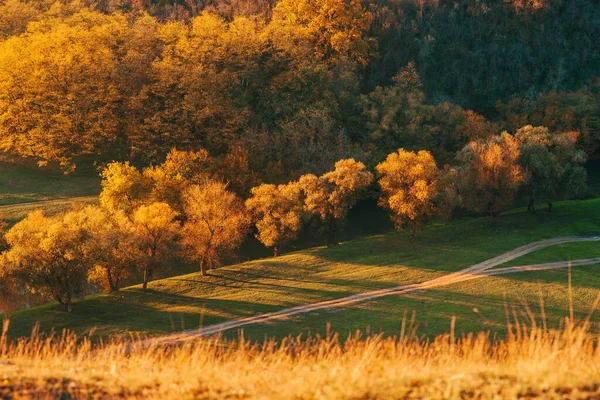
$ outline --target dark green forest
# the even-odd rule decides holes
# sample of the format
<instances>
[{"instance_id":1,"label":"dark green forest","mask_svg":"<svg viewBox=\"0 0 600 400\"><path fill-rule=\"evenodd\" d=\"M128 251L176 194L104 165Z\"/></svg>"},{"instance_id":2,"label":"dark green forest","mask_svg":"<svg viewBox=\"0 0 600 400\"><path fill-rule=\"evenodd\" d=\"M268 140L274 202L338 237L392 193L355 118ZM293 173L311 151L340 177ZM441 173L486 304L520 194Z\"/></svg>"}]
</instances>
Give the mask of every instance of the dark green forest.
<instances>
[{"instance_id":1,"label":"dark green forest","mask_svg":"<svg viewBox=\"0 0 600 400\"><path fill-rule=\"evenodd\" d=\"M68 173L78 165L129 159L138 166L162 162L171 148L190 150L206 149L214 159L213 167L241 193L260 182L281 183L308 173L325 173L340 158L355 157L371 167L397 148L430 150L440 165L455 163L455 154L470 141L488 138L505 130L513 134L524 125L543 126L556 133L578 132L577 145L592 157L600 140L599 69L600 4L590 0L388 1L329 0L235 1L164 1L110 0L52 1L2 0L0 4L0 137L0 148L8 159L33 158L41 164L57 164Z\"/></svg>"}]
</instances>

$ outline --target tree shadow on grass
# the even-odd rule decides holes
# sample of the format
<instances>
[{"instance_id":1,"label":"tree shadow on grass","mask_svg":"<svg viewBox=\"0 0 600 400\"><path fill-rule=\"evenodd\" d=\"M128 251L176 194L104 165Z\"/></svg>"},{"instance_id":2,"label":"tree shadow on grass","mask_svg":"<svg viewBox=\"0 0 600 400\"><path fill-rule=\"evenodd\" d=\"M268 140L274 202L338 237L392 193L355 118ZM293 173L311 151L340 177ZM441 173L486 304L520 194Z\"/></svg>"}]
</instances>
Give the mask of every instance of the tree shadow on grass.
<instances>
[{"instance_id":1,"label":"tree shadow on grass","mask_svg":"<svg viewBox=\"0 0 600 400\"><path fill-rule=\"evenodd\" d=\"M76 301L73 305L73 312L65 313L54 303L39 307L36 313L14 313L11 317L9 336L15 338L30 335L34 326L39 325L40 332L49 333L53 331L59 333L67 329L79 335L87 335L91 333L94 340L113 338L127 336L131 334L154 335L168 334L186 329L194 329L199 327L202 322L204 326L229 320L277 310L283 307L260 303L218 299L195 299L173 294L150 292L141 295L133 291L124 291L116 294L95 296L82 301Z\"/></svg>"},{"instance_id":2,"label":"tree shadow on grass","mask_svg":"<svg viewBox=\"0 0 600 400\"><path fill-rule=\"evenodd\" d=\"M319 333L323 336L327 330L340 333L342 337L357 330L377 334L381 331L387 336L398 335L401 329L403 318L407 318L406 325L408 325L413 311L415 312L415 324L418 325L417 336L432 338L440 334L449 332L451 318L456 316L456 335L460 336L483 331L490 332L491 337L506 337L507 321L505 311L505 304L509 309L509 317L514 325L513 306L521 324L532 326L528 316L519 296L510 295L506 298L500 295L482 296L478 294L459 293L442 289L432 289L403 295L388 296L375 300L356 304L342 309L320 310L316 312L296 316L293 321L283 321L269 325L256 325L245 327L245 337L254 340L260 340L266 337L280 339L284 337ZM557 303L551 302L544 305L548 328L559 328L562 319L568 315L568 309ZM537 325L542 327L542 315L539 306L530 297L528 305L533 314ZM583 320L589 312L585 304L575 303L575 316L577 321ZM224 335L229 338L234 339L237 333L231 332ZM596 321L600 319L600 315L594 315L591 320Z\"/></svg>"}]
</instances>

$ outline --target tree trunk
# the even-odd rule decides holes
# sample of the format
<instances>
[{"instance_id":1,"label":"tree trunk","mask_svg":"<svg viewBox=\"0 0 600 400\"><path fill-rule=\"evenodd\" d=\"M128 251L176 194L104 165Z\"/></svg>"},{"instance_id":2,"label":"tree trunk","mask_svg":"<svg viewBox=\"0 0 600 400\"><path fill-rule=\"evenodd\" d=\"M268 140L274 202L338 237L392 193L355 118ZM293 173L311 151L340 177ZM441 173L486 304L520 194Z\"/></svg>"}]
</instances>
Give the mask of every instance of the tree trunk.
<instances>
[{"instance_id":1,"label":"tree trunk","mask_svg":"<svg viewBox=\"0 0 600 400\"><path fill-rule=\"evenodd\" d=\"M143 284L143 289L146 290L148 285L149 280L150 282L152 270L151 267L147 267L144 271Z\"/></svg>"},{"instance_id":2,"label":"tree trunk","mask_svg":"<svg viewBox=\"0 0 600 400\"><path fill-rule=\"evenodd\" d=\"M326 230L325 234L326 240L326 246L328 247L335 246L339 244L336 239L337 235L338 225L339 221L333 218L330 218L326 223Z\"/></svg>"},{"instance_id":3,"label":"tree trunk","mask_svg":"<svg viewBox=\"0 0 600 400\"><path fill-rule=\"evenodd\" d=\"M413 223L410 224L411 230L411 237L414 238L416 237L417 231L417 224Z\"/></svg>"},{"instance_id":4,"label":"tree trunk","mask_svg":"<svg viewBox=\"0 0 600 400\"><path fill-rule=\"evenodd\" d=\"M494 216L493 204L490 202L489 201L487 209L488 211L488 215L493 218Z\"/></svg>"},{"instance_id":5,"label":"tree trunk","mask_svg":"<svg viewBox=\"0 0 600 400\"><path fill-rule=\"evenodd\" d=\"M533 197L529 197L529 203L528 201L527 211L530 212L535 212L535 199Z\"/></svg>"},{"instance_id":6,"label":"tree trunk","mask_svg":"<svg viewBox=\"0 0 600 400\"><path fill-rule=\"evenodd\" d=\"M201 274L202 276L206 276L207 274L205 259L205 257L203 257L200 262L200 268Z\"/></svg>"},{"instance_id":7,"label":"tree trunk","mask_svg":"<svg viewBox=\"0 0 600 400\"><path fill-rule=\"evenodd\" d=\"M61 305L63 306L63 310L68 313L72 312L71 300L69 299L68 299Z\"/></svg>"},{"instance_id":8,"label":"tree trunk","mask_svg":"<svg viewBox=\"0 0 600 400\"><path fill-rule=\"evenodd\" d=\"M118 283L118 279L114 280L113 279L112 274L110 268L108 268L107 271L107 279L109 284L110 292L116 292L119 290Z\"/></svg>"}]
</instances>

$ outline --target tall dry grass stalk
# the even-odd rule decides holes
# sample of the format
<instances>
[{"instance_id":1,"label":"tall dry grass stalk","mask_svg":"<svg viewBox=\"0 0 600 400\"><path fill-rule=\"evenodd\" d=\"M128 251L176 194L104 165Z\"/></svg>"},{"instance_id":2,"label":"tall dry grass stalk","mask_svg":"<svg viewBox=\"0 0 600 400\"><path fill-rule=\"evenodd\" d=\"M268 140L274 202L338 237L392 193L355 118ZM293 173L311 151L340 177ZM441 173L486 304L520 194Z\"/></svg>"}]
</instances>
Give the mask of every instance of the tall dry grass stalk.
<instances>
[{"instance_id":1,"label":"tall dry grass stalk","mask_svg":"<svg viewBox=\"0 0 600 400\"><path fill-rule=\"evenodd\" d=\"M34 392L41 397L87 398L93 396L185 399L190 398L326 399L399 398L506 398L540 396L572 398L600 395L600 355L597 338L589 334L589 320L576 324L567 318L562 330L554 331L520 322L515 313L505 340L493 340L488 333L470 334L457 339L452 332L429 341L416 336L413 327L402 324L402 331L410 333L388 338L380 336L362 337L358 333L342 341L337 334L307 339L289 338L279 342L249 343L242 338L228 343L218 339L202 339L179 346L161 346L137 347L127 340L94 346L88 341L66 333L59 337L45 337L34 331L30 338L10 342L6 336L7 322L0 340L0 397L18 393L27 397Z\"/></svg>"},{"instance_id":2,"label":"tall dry grass stalk","mask_svg":"<svg viewBox=\"0 0 600 400\"><path fill-rule=\"evenodd\" d=\"M250 343L241 334L237 341L224 341L219 338L201 339L179 345L167 346L134 338L95 345L88 339L65 332L60 336L43 336L35 327L30 337L11 342L8 337L9 320L4 320L0 340L0 398L141 398L174 399L198 398L207 399L313 399L530 398L534 397L576 399L600 398L600 338L590 332L592 314L600 303L600 293L586 318L578 323L573 318L571 279L569 268L569 317L565 318L559 330L548 330L541 286L540 291L541 326L525 299L521 300L521 311L505 302L508 335L502 340L491 338L488 332L473 333L457 338L455 334L456 318L450 320L450 332L430 340L418 337L414 310L409 322L405 311L399 336L384 338L382 334L364 337L358 332L344 340L331 332L328 324L326 337L289 337L280 342Z\"/></svg>"}]
</instances>

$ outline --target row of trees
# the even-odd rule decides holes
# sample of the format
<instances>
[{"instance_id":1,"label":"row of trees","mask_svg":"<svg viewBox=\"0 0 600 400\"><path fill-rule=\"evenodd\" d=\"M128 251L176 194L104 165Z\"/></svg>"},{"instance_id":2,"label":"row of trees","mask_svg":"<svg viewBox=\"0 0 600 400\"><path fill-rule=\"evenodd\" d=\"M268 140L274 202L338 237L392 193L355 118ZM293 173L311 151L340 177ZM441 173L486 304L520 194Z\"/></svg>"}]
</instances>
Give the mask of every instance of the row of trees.
<instances>
[{"instance_id":1,"label":"row of trees","mask_svg":"<svg viewBox=\"0 0 600 400\"><path fill-rule=\"evenodd\" d=\"M246 236L251 224L251 220L243 201L227 188L226 184L212 179L204 173L186 175L185 167L173 175L168 175L168 169L173 166L173 160L200 160L199 154L173 151L167 161L159 166L147 168L140 172L126 163L111 163L103 173L103 189L100 199L101 206L91 206L53 216L46 216L40 211L33 212L10 229L5 236L8 249L2 255L0 273L4 282L15 280L59 302L69 312L73 297L84 293L88 280L112 291L118 290L121 283L136 270L142 275L144 290L155 273L180 254L189 261L199 263L203 275L221 261L222 257L237 249ZM372 177L363 164L351 159L337 162L335 170L321 176L307 175L302 178L301 195L305 203L303 210L318 216L328 231L342 218L371 183ZM269 244L282 243L287 230L298 232L301 220L293 221L292 210L281 226L266 226L268 218L264 213L257 224L262 242ZM260 195L267 186L261 186L247 203L252 212L269 209L266 197ZM280 215L271 208L267 213L278 220ZM269 236L268 230L274 231L276 236Z\"/></svg>"},{"instance_id":2,"label":"row of trees","mask_svg":"<svg viewBox=\"0 0 600 400\"><path fill-rule=\"evenodd\" d=\"M520 190L527 196L530 211L540 201L551 203L554 199L576 196L585 191L585 153L576 147L577 133L553 133L543 127L524 126L514 136L506 133L471 142L458 153L456 166L439 168L431 152L398 149L375 167L379 189L374 186L374 176L362 162L347 158L336 162L333 170L320 175L308 174L285 184L263 184L253 187L245 202L214 174L205 151L187 152L172 150L162 164L139 170L127 163L113 162L102 172L102 190L99 206L90 206L54 216L46 216L40 211L33 212L11 228L5 236L7 249L2 255L0 274L3 282L20 282L55 299L70 312L72 297L84 292L88 281L112 291L118 290L123 280L137 271L142 277L144 290L154 274L178 256L199 264L203 275L239 247L254 223L257 238L266 246L274 249L275 256L308 225L329 244L336 242L336 234L351 208L361 199L379 191L379 204L388 210L397 229L409 226L414 236L429 217L448 217L457 206L494 217L511 203Z\"/></svg>"}]
</instances>

